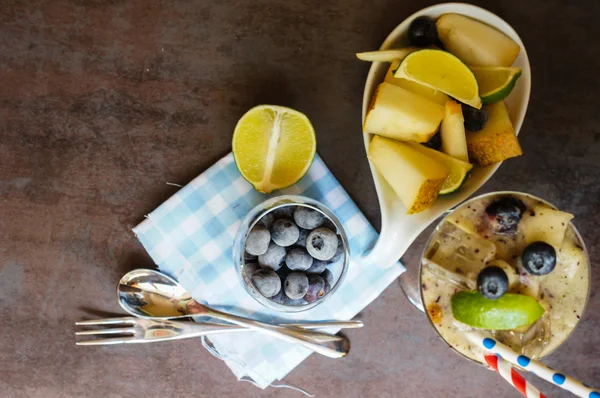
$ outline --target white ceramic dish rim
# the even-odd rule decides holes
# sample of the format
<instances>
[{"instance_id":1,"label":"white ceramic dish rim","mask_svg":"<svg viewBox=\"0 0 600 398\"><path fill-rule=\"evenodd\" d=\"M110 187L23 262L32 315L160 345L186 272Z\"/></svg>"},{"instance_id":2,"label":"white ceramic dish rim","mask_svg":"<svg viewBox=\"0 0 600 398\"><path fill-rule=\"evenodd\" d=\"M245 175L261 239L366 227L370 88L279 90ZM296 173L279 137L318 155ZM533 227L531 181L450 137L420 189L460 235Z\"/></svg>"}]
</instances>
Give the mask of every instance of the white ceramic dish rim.
<instances>
[{"instance_id":1,"label":"white ceramic dish rim","mask_svg":"<svg viewBox=\"0 0 600 398\"><path fill-rule=\"evenodd\" d=\"M379 200L381 212L381 230L379 238L370 252L363 257L363 261L386 268L394 265L423 230L440 216L472 195L495 173L501 163L474 170L471 177L458 192L438 198L433 207L419 214L408 216L404 207L397 196L370 162L369 162ZM412 19L421 16L428 16L436 18L445 13L458 13L480 20L503 32L520 45L521 51L514 65L522 67L522 74L514 90L506 101L516 134L518 135L524 120L529 100L531 87L531 70L525 46L515 30L506 22L491 12L476 6L462 3L446 3L425 8L413 14L397 26L383 42L381 50L400 47L399 43L406 34ZM375 87L382 82L389 64L376 62L372 64L367 77L363 98L362 118L363 124ZM363 133L365 149L367 153L372 134Z\"/></svg>"}]
</instances>

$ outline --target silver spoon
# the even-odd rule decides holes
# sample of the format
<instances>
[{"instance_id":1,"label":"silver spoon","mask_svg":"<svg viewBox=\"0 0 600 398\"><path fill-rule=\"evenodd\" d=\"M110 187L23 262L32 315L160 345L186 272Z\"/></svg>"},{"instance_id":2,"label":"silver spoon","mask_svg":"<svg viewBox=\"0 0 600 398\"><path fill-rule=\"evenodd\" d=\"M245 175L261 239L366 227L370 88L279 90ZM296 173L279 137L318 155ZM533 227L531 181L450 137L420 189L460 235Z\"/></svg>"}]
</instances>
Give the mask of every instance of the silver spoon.
<instances>
[{"instance_id":1,"label":"silver spoon","mask_svg":"<svg viewBox=\"0 0 600 398\"><path fill-rule=\"evenodd\" d=\"M319 332L299 329L292 327L274 325L256 321L215 310L194 300L191 296L179 283L168 276L154 270L138 269L128 273L122 278L117 287L118 300L123 309L134 316L152 319L172 319L192 316L211 317L259 331L290 342L302 344L316 352L329 357L336 358L343 357L348 353L350 345L348 339L340 336L327 334Z\"/></svg>"}]
</instances>

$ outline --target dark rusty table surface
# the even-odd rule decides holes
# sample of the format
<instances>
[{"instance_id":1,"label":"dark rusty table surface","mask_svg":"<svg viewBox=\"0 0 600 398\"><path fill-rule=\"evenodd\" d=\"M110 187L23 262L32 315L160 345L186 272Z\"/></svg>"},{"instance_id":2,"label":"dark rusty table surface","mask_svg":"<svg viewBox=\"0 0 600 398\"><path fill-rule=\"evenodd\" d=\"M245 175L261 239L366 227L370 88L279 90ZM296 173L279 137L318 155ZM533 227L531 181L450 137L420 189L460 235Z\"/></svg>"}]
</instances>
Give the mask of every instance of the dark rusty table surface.
<instances>
[{"instance_id":1,"label":"dark rusty table surface","mask_svg":"<svg viewBox=\"0 0 600 398\"><path fill-rule=\"evenodd\" d=\"M186 183L228 152L235 122L249 107L266 102L290 106L308 114L316 127L320 155L377 229L380 225L378 204L362 143L360 114L363 85L369 65L355 59L354 52L377 48L390 31L408 15L430 4L422 1L305 0L191 1L50 0L44 1L3 0L0 8L0 397L251 397L302 396L297 392L275 389L262 390L236 380L227 367L204 350L197 340L139 346L75 347L75 320L121 313L115 298L115 284L126 271L154 265L130 230L177 189L165 182ZM531 192L574 214L593 262L593 286L600 285L600 203L600 54L600 2L508 1L479 3L509 22L521 35L531 59L533 87L529 109L520 137L525 156L507 161L481 192L507 189ZM421 313L411 307L396 282L359 315L367 327L347 332L353 344L349 357L332 361L314 354L284 380L322 397L520 396L494 373L460 358L446 347ZM600 296L593 287L585 316L573 336L545 362L581 380L600 385ZM409 267L415 265L424 241L423 235L402 258ZM570 395L539 380L535 384L551 397Z\"/></svg>"}]
</instances>

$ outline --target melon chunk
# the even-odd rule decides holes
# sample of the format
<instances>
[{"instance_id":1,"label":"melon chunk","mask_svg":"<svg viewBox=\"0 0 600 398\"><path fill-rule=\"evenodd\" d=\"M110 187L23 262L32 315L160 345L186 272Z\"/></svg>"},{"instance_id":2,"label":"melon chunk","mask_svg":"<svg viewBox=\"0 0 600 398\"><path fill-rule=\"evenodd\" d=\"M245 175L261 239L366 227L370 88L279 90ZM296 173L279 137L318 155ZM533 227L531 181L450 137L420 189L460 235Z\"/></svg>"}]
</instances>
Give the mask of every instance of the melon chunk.
<instances>
[{"instance_id":1,"label":"melon chunk","mask_svg":"<svg viewBox=\"0 0 600 398\"><path fill-rule=\"evenodd\" d=\"M363 127L364 132L380 135L404 141L427 142L435 134L444 115L443 107L405 89L386 82L380 84L375 93Z\"/></svg>"},{"instance_id":2,"label":"melon chunk","mask_svg":"<svg viewBox=\"0 0 600 398\"><path fill-rule=\"evenodd\" d=\"M464 118L462 112L462 108L460 104L453 100L450 100L445 103L445 115L440 127L440 131L442 142L441 151L454 158L465 162L469 162L468 152L464 124Z\"/></svg>"},{"instance_id":3,"label":"melon chunk","mask_svg":"<svg viewBox=\"0 0 600 398\"><path fill-rule=\"evenodd\" d=\"M444 14L436 22L439 37L445 48L469 66L511 66L520 52L520 46L503 33L492 27L483 23L459 14Z\"/></svg>"},{"instance_id":4,"label":"melon chunk","mask_svg":"<svg viewBox=\"0 0 600 398\"><path fill-rule=\"evenodd\" d=\"M408 144L383 137L375 136L370 144L368 157L378 171L393 189L407 209L407 214L414 214L429 208L434 202L449 172L446 167L407 145Z\"/></svg>"},{"instance_id":5,"label":"melon chunk","mask_svg":"<svg viewBox=\"0 0 600 398\"><path fill-rule=\"evenodd\" d=\"M509 158L522 155L522 151L516 136L505 105L502 101L482 107L488 112L488 121L482 130L475 132L467 132L466 136L469 159L474 163L485 166L500 162Z\"/></svg>"},{"instance_id":6,"label":"melon chunk","mask_svg":"<svg viewBox=\"0 0 600 398\"><path fill-rule=\"evenodd\" d=\"M527 210L524 214L520 226L527 244L537 241L542 241L554 246L557 252L562 243L570 221L574 216L569 213L552 209L545 205L537 205Z\"/></svg>"}]
</instances>

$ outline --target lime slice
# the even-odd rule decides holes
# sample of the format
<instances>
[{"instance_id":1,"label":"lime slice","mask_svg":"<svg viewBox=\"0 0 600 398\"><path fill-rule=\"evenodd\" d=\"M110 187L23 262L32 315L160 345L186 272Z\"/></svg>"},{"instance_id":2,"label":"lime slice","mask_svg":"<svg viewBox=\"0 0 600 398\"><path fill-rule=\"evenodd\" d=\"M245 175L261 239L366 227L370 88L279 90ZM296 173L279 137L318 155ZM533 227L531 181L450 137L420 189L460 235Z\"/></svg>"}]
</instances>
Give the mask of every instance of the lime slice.
<instances>
[{"instance_id":1,"label":"lime slice","mask_svg":"<svg viewBox=\"0 0 600 398\"><path fill-rule=\"evenodd\" d=\"M271 105L262 105L250 109L238 122L233 133L232 149L237 166L242 176L252 184L257 191L265 193L292 185L301 179L308 170L314 158L316 151L316 140L314 128L309 120L304 114L289 108Z\"/></svg>"},{"instance_id":2,"label":"lime slice","mask_svg":"<svg viewBox=\"0 0 600 398\"><path fill-rule=\"evenodd\" d=\"M356 53L357 58L363 61L376 62L391 62L397 60L401 60L405 58L409 54L419 49L416 47L408 47L404 48L384 50L366 52Z\"/></svg>"},{"instance_id":3,"label":"lime slice","mask_svg":"<svg viewBox=\"0 0 600 398\"><path fill-rule=\"evenodd\" d=\"M517 294L506 294L499 298L494 300L487 299L478 292L462 292L455 293L451 299L452 312L456 320L475 328L495 330L509 330L531 324L537 320L543 315L544 311L543 307L533 298L529 296Z\"/></svg>"},{"instance_id":4,"label":"lime slice","mask_svg":"<svg viewBox=\"0 0 600 398\"><path fill-rule=\"evenodd\" d=\"M440 91L454 98L459 101L479 109L481 108L482 104L479 94L479 89L477 81L472 71L459 59L450 53L440 50L426 49L424 50L416 51L406 56L395 73L395 77L410 80Z\"/></svg>"},{"instance_id":5,"label":"lime slice","mask_svg":"<svg viewBox=\"0 0 600 398\"><path fill-rule=\"evenodd\" d=\"M476 78L479 85L481 99L483 104L491 104L505 99L510 94L521 74L521 67L471 67L471 69Z\"/></svg>"}]
</instances>

